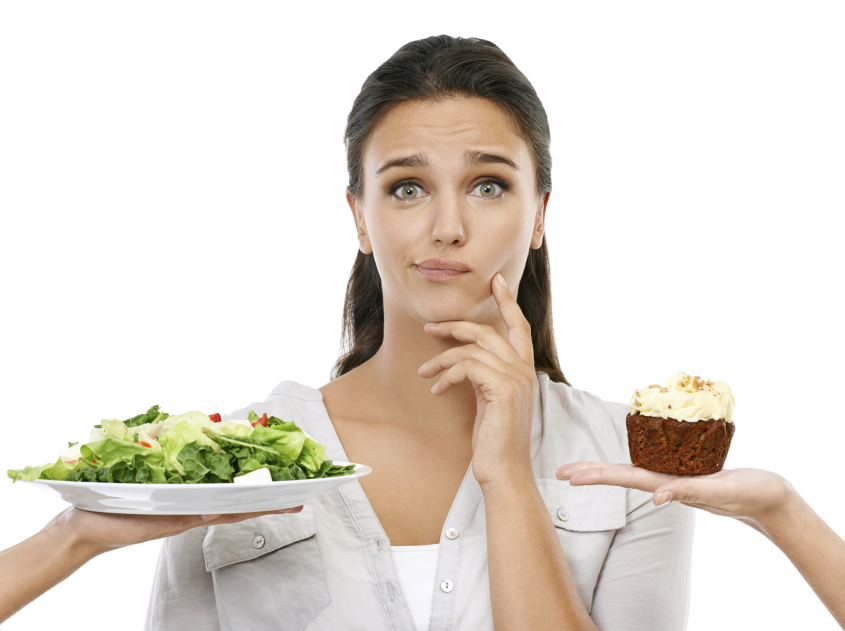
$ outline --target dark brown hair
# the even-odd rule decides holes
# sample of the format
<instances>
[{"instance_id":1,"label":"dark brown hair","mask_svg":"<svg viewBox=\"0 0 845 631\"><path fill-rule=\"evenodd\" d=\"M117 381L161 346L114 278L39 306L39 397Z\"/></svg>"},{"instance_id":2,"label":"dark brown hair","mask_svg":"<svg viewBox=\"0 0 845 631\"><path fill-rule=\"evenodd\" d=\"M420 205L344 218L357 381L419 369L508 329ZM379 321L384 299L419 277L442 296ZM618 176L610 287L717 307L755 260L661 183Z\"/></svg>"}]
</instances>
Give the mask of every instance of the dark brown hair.
<instances>
[{"instance_id":1,"label":"dark brown hair","mask_svg":"<svg viewBox=\"0 0 845 631\"><path fill-rule=\"evenodd\" d=\"M362 159L366 143L373 129L391 108L404 101L435 101L457 97L486 99L500 106L510 117L518 134L528 143L534 157L537 193L541 196L551 190L550 132L546 113L532 85L501 49L488 40L440 35L411 42L403 46L366 79L349 115L344 139L349 177L349 191L357 200L363 197L363 172ZM377 352L383 340L384 318L381 279L372 254L363 254L359 249L347 286L343 316L342 353L332 369L332 379L344 374L367 361ZM523 275L519 283L517 302L530 325L536 371L545 372L552 381L569 384L559 366L552 325L550 270L545 234L541 248L530 249Z\"/></svg>"}]
</instances>

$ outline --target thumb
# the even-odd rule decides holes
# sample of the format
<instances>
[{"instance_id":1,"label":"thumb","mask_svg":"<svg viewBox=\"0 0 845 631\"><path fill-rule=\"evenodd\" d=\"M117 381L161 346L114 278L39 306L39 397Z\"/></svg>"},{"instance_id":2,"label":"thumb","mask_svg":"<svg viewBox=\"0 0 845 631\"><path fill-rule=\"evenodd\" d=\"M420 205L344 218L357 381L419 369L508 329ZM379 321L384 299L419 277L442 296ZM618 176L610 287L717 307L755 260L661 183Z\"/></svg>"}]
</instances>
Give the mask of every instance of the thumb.
<instances>
[{"instance_id":1,"label":"thumb","mask_svg":"<svg viewBox=\"0 0 845 631\"><path fill-rule=\"evenodd\" d=\"M653 496L653 503L658 506L674 501L688 503L696 503L700 501L700 490L696 484L691 480L687 479L677 479L662 485L655 490Z\"/></svg>"}]
</instances>

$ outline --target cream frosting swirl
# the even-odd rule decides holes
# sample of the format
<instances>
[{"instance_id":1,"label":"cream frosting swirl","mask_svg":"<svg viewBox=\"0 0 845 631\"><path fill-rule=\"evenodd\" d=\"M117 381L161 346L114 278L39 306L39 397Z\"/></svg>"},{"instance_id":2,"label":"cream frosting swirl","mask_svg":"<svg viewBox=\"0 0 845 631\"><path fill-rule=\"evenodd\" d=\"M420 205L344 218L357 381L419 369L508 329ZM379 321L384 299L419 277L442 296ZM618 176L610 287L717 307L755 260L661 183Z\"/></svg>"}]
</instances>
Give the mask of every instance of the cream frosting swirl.
<instances>
[{"instance_id":1,"label":"cream frosting swirl","mask_svg":"<svg viewBox=\"0 0 845 631\"><path fill-rule=\"evenodd\" d=\"M730 388L725 382L702 381L698 376L693 377L682 371L668 379L665 386L654 385L635 390L630 402L629 413L656 417L669 418L680 421L693 422L704 420L723 420L733 422L733 411L735 400Z\"/></svg>"}]
</instances>

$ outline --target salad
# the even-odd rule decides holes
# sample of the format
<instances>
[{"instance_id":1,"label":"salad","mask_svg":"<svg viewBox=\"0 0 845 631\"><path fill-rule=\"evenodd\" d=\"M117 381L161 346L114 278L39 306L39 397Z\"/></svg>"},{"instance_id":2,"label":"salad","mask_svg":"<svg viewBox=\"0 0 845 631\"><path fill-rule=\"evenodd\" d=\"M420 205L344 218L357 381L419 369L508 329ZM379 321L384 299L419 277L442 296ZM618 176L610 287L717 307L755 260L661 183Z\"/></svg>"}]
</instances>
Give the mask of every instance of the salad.
<instances>
[{"instance_id":1,"label":"salad","mask_svg":"<svg viewBox=\"0 0 845 631\"><path fill-rule=\"evenodd\" d=\"M325 458L325 447L314 440L292 422L285 422L274 416L259 416L250 410L248 419L223 421L218 413L209 415L196 411L173 416L162 412L156 404L146 412L126 420L106 419L94 426L86 443L70 443L54 463L6 471L13 481L51 480L118 483L178 484L268 482L340 476L352 473L356 465L335 465Z\"/></svg>"}]
</instances>

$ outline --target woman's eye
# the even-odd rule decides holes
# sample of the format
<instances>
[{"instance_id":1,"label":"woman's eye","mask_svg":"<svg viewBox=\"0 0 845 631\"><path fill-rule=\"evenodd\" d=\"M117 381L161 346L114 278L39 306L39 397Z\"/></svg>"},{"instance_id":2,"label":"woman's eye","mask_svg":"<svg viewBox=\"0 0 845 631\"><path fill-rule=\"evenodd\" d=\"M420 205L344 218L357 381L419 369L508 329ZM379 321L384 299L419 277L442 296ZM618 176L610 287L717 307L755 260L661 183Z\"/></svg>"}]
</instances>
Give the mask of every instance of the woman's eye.
<instances>
[{"instance_id":1,"label":"woman's eye","mask_svg":"<svg viewBox=\"0 0 845 631\"><path fill-rule=\"evenodd\" d=\"M477 195L481 197L491 198L496 197L504 190L503 186L493 181L487 181L479 183L473 190L474 194L477 190Z\"/></svg>"},{"instance_id":2,"label":"woman's eye","mask_svg":"<svg viewBox=\"0 0 845 631\"><path fill-rule=\"evenodd\" d=\"M410 183L406 183L399 186L394 189L394 196L397 196L405 200L412 200L421 197L421 190L416 184Z\"/></svg>"}]
</instances>

